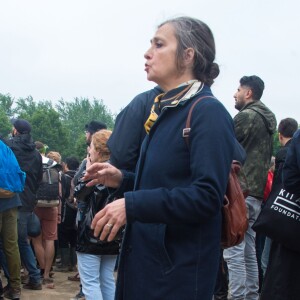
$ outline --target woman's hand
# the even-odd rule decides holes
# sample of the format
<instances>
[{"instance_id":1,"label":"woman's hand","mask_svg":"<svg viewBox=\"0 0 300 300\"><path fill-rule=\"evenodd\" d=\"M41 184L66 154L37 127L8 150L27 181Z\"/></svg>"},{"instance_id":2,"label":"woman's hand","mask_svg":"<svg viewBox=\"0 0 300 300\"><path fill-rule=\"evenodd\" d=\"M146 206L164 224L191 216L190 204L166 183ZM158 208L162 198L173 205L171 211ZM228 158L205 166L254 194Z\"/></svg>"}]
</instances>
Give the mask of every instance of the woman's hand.
<instances>
[{"instance_id":1,"label":"woman's hand","mask_svg":"<svg viewBox=\"0 0 300 300\"><path fill-rule=\"evenodd\" d=\"M92 180L86 184L87 187L92 186L97 184L101 184L107 186L107 187L118 188L122 182L123 176L121 171L110 164L108 163L94 163L89 167L87 169L85 175L82 179L83 181L87 181Z\"/></svg>"},{"instance_id":2,"label":"woman's hand","mask_svg":"<svg viewBox=\"0 0 300 300\"><path fill-rule=\"evenodd\" d=\"M125 199L123 198L114 201L106 206L100 211L96 214L92 222L91 227L94 231L94 237L98 237L101 231L99 239L104 241L107 237L107 241L112 241L118 232L121 227L126 224L126 220Z\"/></svg>"}]
</instances>

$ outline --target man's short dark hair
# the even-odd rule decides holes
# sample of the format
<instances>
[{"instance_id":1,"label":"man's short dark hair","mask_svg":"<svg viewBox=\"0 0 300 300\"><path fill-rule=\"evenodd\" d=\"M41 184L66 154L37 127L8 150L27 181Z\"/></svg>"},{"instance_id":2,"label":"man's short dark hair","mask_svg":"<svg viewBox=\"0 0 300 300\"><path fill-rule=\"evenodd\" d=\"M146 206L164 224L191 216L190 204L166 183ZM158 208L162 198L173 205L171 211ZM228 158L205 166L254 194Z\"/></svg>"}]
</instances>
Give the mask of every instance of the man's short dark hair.
<instances>
[{"instance_id":1,"label":"man's short dark hair","mask_svg":"<svg viewBox=\"0 0 300 300\"><path fill-rule=\"evenodd\" d=\"M251 75L253 76L243 76L240 80L240 85L242 86L246 86L250 88L252 92L252 98L257 101L261 99L264 89L264 83L262 79L255 75Z\"/></svg>"},{"instance_id":2,"label":"man's short dark hair","mask_svg":"<svg viewBox=\"0 0 300 300\"><path fill-rule=\"evenodd\" d=\"M295 132L296 132L298 128L298 124L296 120L292 118L286 118L282 120L281 120L278 126L278 131L283 137L288 138L292 138Z\"/></svg>"},{"instance_id":3,"label":"man's short dark hair","mask_svg":"<svg viewBox=\"0 0 300 300\"><path fill-rule=\"evenodd\" d=\"M98 121L91 121L91 122L85 125L85 130L90 133L93 134L98 131L103 129L107 129L107 127L105 123Z\"/></svg>"},{"instance_id":4,"label":"man's short dark hair","mask_svg":"<svg viewBox=\"0 0 300 300\"><path fill-rule=\"evenodd\" d=\"M78 169L79 165L80 164L78 159L76 157L72 156L69 157L68 156L65 160L65 163L67 166L69 170L73 170L76 171Z\"/></svg>"}]
</instances>

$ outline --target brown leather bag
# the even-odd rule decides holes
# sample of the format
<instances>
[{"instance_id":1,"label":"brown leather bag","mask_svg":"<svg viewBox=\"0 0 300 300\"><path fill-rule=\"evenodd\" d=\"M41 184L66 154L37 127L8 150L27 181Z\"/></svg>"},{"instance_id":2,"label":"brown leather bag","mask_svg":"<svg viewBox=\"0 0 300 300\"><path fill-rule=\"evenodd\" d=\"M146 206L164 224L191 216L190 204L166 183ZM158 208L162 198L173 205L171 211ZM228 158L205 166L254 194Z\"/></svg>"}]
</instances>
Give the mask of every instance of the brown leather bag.
<instances>
[{"instance_id":1,"label":"brown leather bag","mask_svg":"<svg viewBox=\"0 0 300 300\"><path fill-rule=\"evenodd\" d=\"M227 185L226 192L223 203L222 212L222 226L221 245L223 249L231 247L239 244L243 241L245 233L248 227L247 209L246 207L245 198L248 194L248 190L242 190L240 180L243 180L245 188L247 186L247 182L245 177L242 172L241 165L238 161L232 161L231 168Z\"/></svg>"},{"instance_id":2,"label":"brown leather bag","mask_svg":"<svg viewBox=\"0 0 300 300\"><path fill-rule=\"evenodd\" d=\"M248 186L246 178L242 170L241 164L237 161L233 159L231 166L229 177L223 203L222 212L222 225L221 246L223 249L235 246L239 244L243 241L245 233L248 227L247 209L245 199L248 195ZM183 131L183 137L185 138L188 148L189 146L189 136L191 129L190 127L192 112L196 104L204 98L215 98L210 96L204 96L196 100L190 108L186 122L186 127Z\"/></svg>"}]
</instances>

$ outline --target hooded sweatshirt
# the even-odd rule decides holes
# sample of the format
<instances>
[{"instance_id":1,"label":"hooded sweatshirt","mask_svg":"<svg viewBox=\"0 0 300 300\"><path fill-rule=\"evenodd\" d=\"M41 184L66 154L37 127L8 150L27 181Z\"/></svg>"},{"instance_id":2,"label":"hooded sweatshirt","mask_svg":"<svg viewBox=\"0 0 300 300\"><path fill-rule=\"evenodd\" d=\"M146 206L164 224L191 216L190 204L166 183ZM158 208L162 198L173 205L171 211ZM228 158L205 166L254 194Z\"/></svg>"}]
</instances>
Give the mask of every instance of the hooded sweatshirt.
<instances>
[{"instance_id":1,"label":"hooded sweatshirt","mask_svg":"<svg viewBox=\"0 0 300 300\"><path fill-rule=\"evenodd\" d=\"M275 133L277 124L275 114L260 101L254 101L244 106L241 110L234 118L234 122L236 137L237 139L244 148L247 154L247 158L243 167L249 186L249 195L262 200L264 193L264 188L267 180L267 176L273 149L273 134Z\"/></svg>"},{"instance_id":2,"label":"hooded sweatshirt","mask_svg":"<svg viewBox=\"0 0 300 300\"><path fill-rule=\"evenodd\" d=\"M43 175L42 162L42 158L40 154L36 149L35 145L32 139L30 134L22 134L18 135L7 141L7 145L11 148L15 155L17 159L21 169L26 173L26 178L24 190L23 192L19 194L22 202L22 206L19 210L30 212L34 209L36 202L36 192Z\"/></svg>"}]
</instances>

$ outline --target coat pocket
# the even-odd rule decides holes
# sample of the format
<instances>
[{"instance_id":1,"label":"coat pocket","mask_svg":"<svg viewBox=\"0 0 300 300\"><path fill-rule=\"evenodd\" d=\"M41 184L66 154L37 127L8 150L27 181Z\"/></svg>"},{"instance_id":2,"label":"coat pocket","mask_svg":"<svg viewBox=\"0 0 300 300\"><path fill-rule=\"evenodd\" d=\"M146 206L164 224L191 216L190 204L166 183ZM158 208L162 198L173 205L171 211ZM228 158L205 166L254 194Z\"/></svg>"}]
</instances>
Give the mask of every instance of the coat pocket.
<instances>
[{"instance_id":1,"label":"coat pocket","mask_svg":"<svg viewBox=\"0 0 300 300\"><path fill-rule=\"evenodd\" d=\"M167 275L173 271L174 267L174 265L171 259L166 246L166 231L167 225L163 224L158 224L157 238L158 246L158 253L160 257L161 267L162 265L162 272L166 275Z\"/></svg>"}]
</instances>

